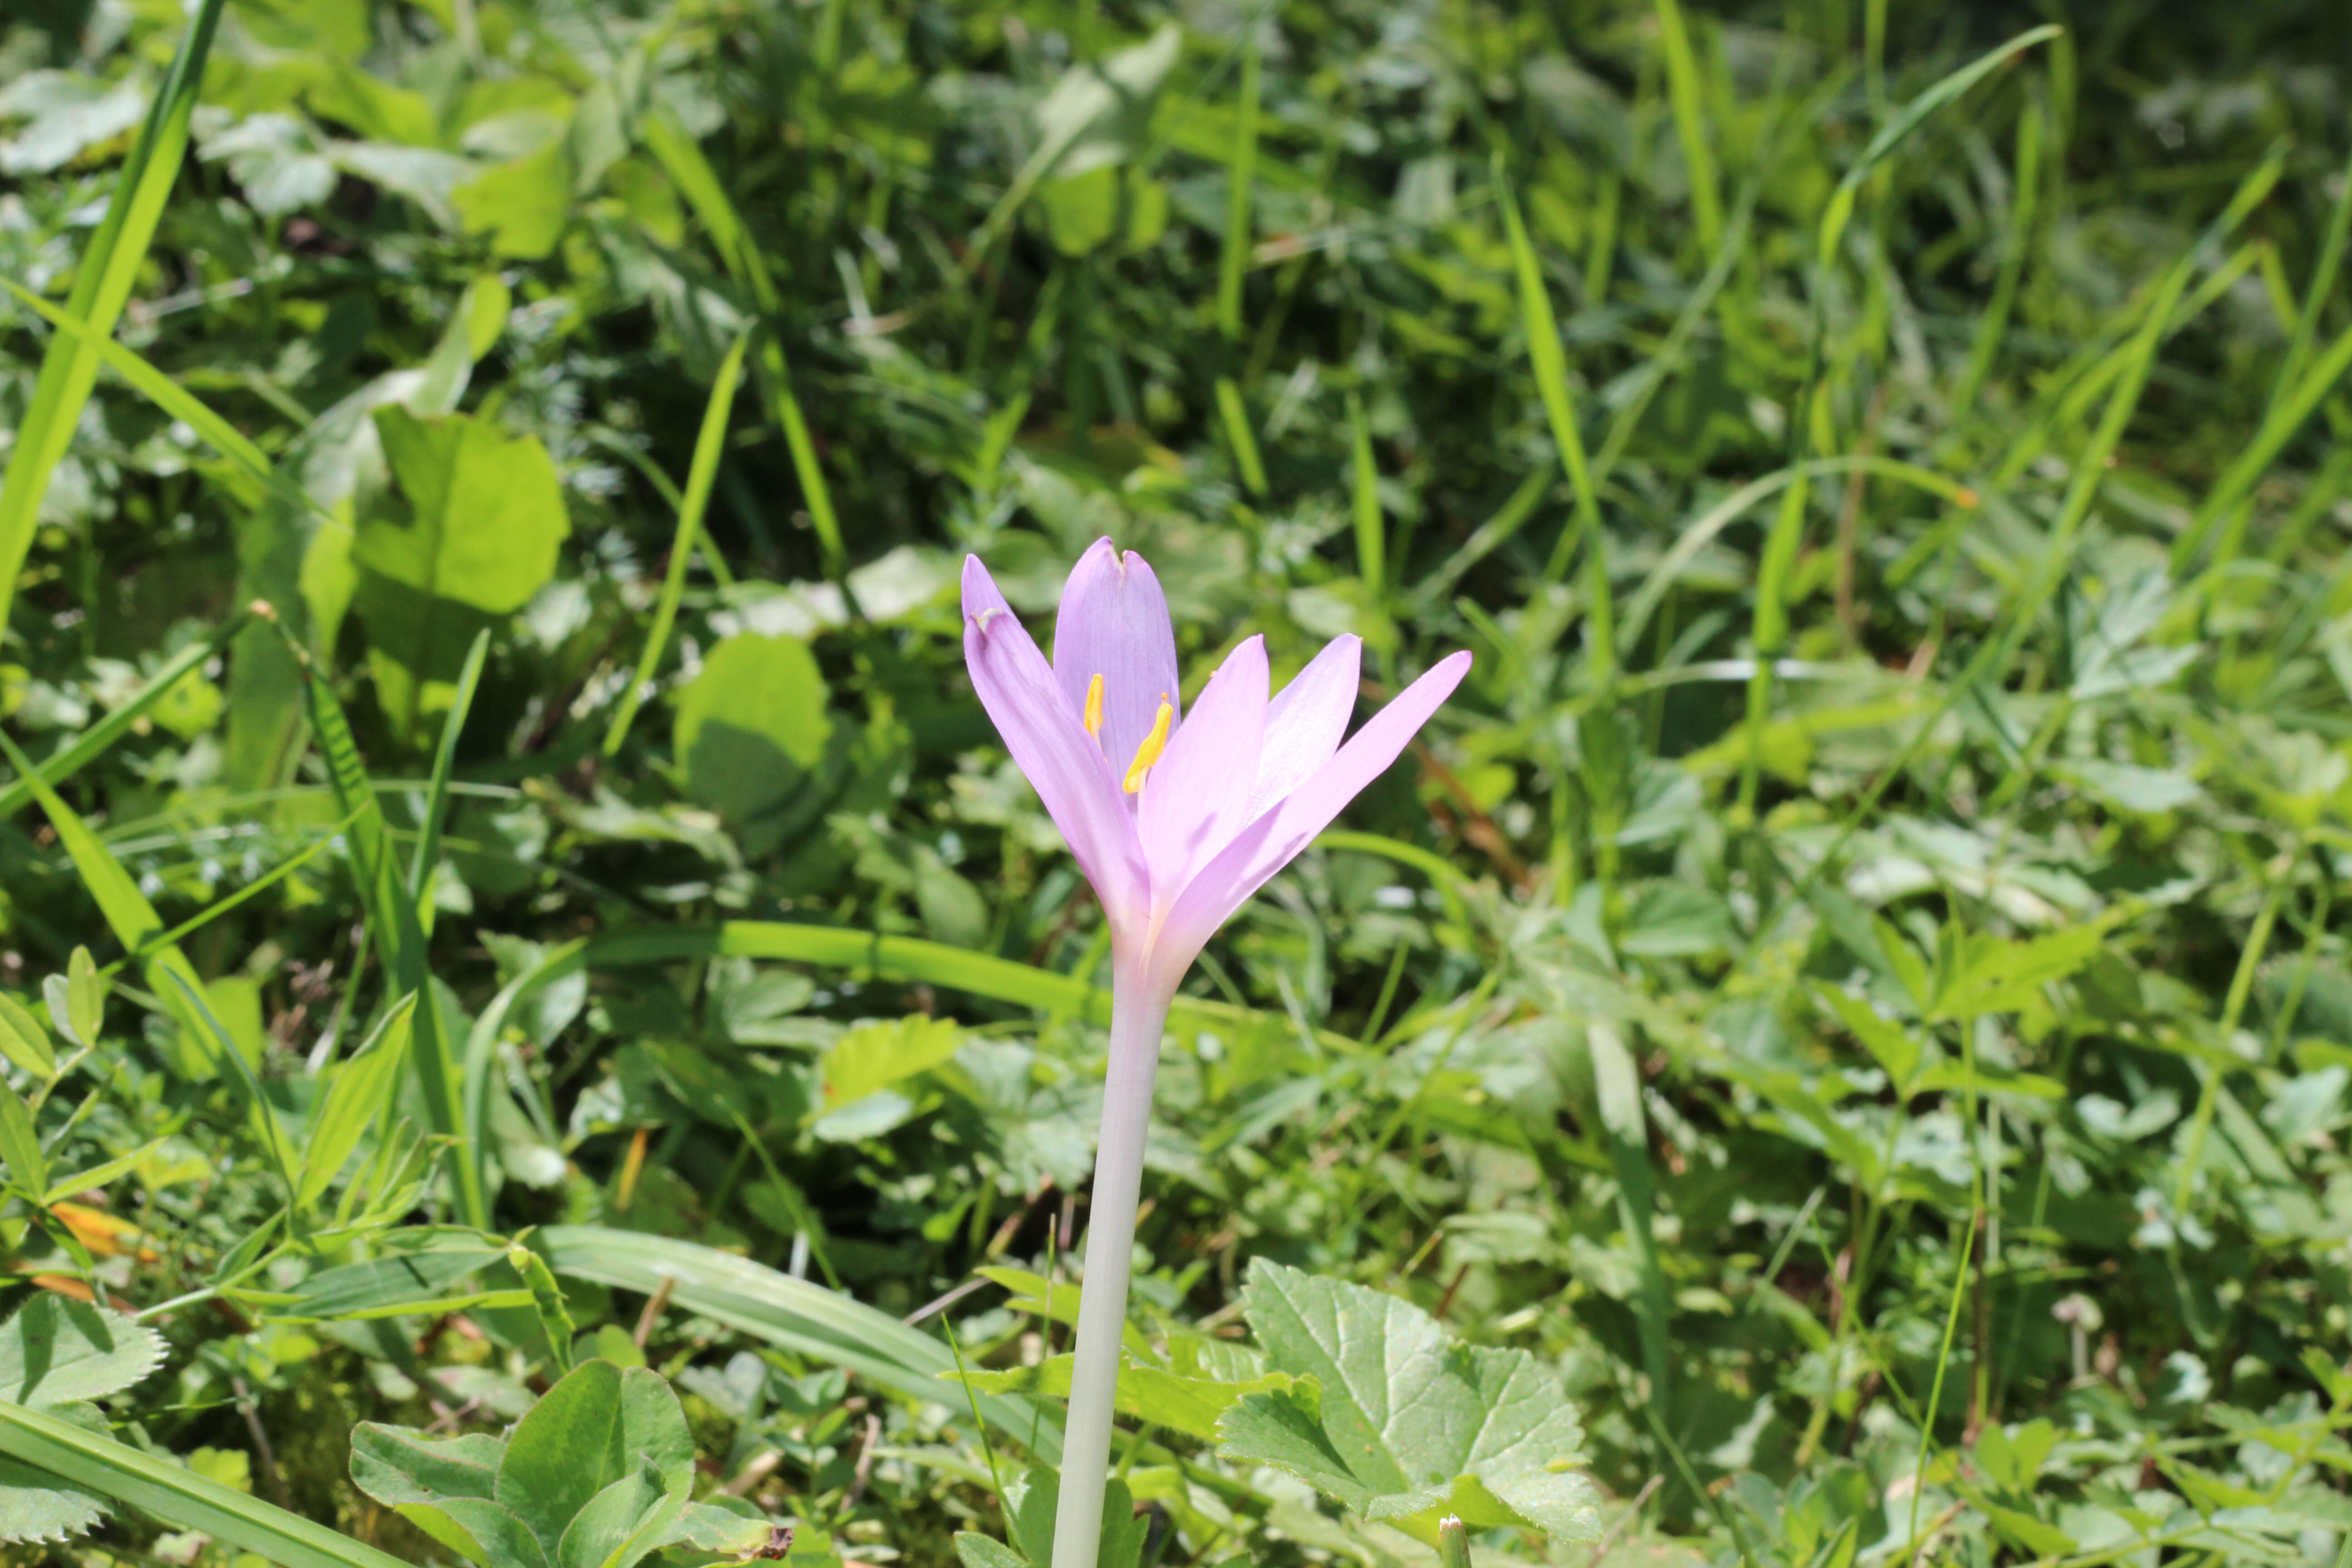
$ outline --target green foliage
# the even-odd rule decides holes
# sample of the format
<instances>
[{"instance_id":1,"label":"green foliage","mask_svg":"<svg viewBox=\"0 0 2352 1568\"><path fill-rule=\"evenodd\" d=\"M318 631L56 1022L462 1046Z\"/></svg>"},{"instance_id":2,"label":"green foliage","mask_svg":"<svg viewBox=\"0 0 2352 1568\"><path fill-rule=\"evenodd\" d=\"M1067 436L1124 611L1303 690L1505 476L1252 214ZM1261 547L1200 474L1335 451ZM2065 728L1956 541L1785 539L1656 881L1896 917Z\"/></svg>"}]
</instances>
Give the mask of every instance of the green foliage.
<instances>
[{"instance_id":1,"label":"green foliage","mask_svg":"<svg viewBox=\"0 0 2352 1568\"><path fill-rule=\"evenodd\" d=\"M139 1383L162 1363L167 1349L161 1336L118 1311L37 1292L0 1326L0 1400L47 1415L104 1436L107 1422L94 1403ZM17 1458L0 1454L0 1542L61 1542L91 1529L107 1512L107 1490L81 1486ZM6 1111L0 1108L0 1130L6 1126Z\"/></svg>"},{"instance_id":2,"label":"green foliage","mask_svg":"<svg viewBox=\"0 0 2352 1568\"><path fill-rule=\"evenodd\" d=\"M754 1511L689 1500L694 1443L677 1396L657 1373L592 1358L557 1382L503 1439L482 1435L440 1437L400 1427L364 1423L352 1432L352 1477L360 1489L416 1525L436 1542L484 1568L629 1568L656 1551L683 1546L711 1553L748 1556L770 1544L771 1525Z\"/></svg>"},{"instance_id":3,"label":"green foliage","mask_svg":"<svg viewBox=\"0 0 2352 1568\"><path fill-rule=\"evenodd\" d=\"M1288 1470L1373 1521L1391 1521L1433 1540L1439 1518L1451 1514L1473 1525L1528 1525L1570 1542L1599 1538L1599 1496L1588 1479L1570 1468L1583 1458L1581 1426L1552 1373L1524 1350L1463 1345L1408 1301L1261 1259L1253 1260L1243 1300L1252 1331L1272 1366L1299 1380L1288 1389L1244 1394L1217 1422L1219 1451L1226 1457Z\"/></svg>"},{"instance_id":4,"label":"green foliage","mask_svg":"<svg viewBox=\"0 0 2352 1568\"><path fill-rule=\"evenodd\" d=\"M751 1547L799 1563L1045 1564L1113 956L1097 910L962 676L957 568L979 553L1044 644L1067 563L1103 532L1149 555L1169 592L1186 694L1253 634L1283 679L1338 634L1366 640L1363 712L1455 647L1477 664L1417 749L1218 937L1172 1013L1146 1173L1107 1558L1156 1568L1518 1563L1662 1564L2328 1563L2347 1532L2343 1205L2352 1188L2352 952L2345 935L2352 203L2340 17L2326 5L1944 7L1594 0L1527 6L584 0L43 1L0 22L0 544L8 608L0 656L0 1315L134 1346L164 1336L170 1372L46 1408L1 1394L0 1521L54 1557L215 1567L446 1562L467 1502L516 1561L686 1567ZM660 1443L552 1460L500 1504L499 1465L597 1363L678 1391ZM415 1523L352 1488L345 1433L423 1466ZM726 1545L649 1544L707 1507Z\"/></svg>"}]
</instances>

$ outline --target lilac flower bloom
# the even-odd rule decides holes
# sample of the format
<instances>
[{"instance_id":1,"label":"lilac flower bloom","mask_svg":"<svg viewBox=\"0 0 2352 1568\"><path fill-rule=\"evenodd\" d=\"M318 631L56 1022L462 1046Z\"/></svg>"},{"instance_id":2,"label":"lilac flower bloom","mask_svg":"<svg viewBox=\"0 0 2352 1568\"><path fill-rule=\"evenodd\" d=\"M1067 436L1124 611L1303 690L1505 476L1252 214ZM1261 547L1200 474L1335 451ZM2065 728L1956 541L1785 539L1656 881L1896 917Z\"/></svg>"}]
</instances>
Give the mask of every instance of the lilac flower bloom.
<instances>
[{"instance_id":1,"label":"lilac flower bloom","mask_svg":"<svg viewBox=\"0 0 2352 1568\"><path fill-rule=\"evenodd\" d=\"M1142 1159L1154 1073L1169 1006L1194 959L1212 934L1389 766L1467 672L1471 655L1458 651L1440 662L1341 743L1359 691L1360 639L1338 637L1272 697L1263 638L1245 640L1212 677L1189 714L1182 712L1174 640L1165 597L1149 564L1104 538L1084 553L1068 580L1058 612L1052 663L1042 655L976 557L967 558L963 578L965 650L973 685L1013 759L1034 785L1097 894L1110 929L1113 963L1111 1052L1097 1155L1052 1568L1093 1568L1096 1559Z\"/></svg>"}]
</instances>

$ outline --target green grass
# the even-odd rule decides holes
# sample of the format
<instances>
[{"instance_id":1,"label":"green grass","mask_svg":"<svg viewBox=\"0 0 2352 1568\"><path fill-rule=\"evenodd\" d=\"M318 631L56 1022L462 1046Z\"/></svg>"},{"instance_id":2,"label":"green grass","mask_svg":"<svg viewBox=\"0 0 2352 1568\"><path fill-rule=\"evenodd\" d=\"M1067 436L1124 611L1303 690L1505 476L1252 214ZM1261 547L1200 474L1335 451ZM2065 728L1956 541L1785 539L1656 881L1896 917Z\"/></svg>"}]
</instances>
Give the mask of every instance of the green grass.
<instances>
[{"instance_id":1,"label":"green grass","mask_svg":"<svg viewBox=\"0 0 2352 1568\"><path fill-rule=\"evenodd\" d=\"M1403 1296L1473 1342L1534 1352L1578 1407L1616 1563L2304 1563L2338 1554L2352 1386L2342 1252L2352 972L2333 887L2352 840L2352 496L2346 22L2326 5L1976 8L1571 0L1526 6L598 0L238 2L41 15L0 25L0 529L9 777L0 787L0 988L40 1020L81 946L113 987L100 1038L10 1052L8 1140L42 1179L127 1161L81 1212L0 1207L1 1275L87 1279L165 1331L171 1371L105 1398L119 1440L0 1403L0 1447L128 1505L58 1561L159 1561L168 1529L215 1533L200 1562L424 1560L436 1549L341 1473L352 1421L500 1431L574 1352L641 1355L685 1390L704 1479L804 1528L803 1557L945 1567L959 1529L1005 1538L1005 1486L1057 1430L1033 1405L940 1380L1065 1349L1066 1328L973 1274L991 1265L1075 1281L1108 993L1099 916L963 679L955 574L976 552L1043 636L1067 563L1102 532L1151 558L1174 605L1187 692L1251 634L1285 677L1341 630L1367 641L1367 708L1457 647L1477 665L1419 746L1210 947L1168 1040L1134 1322L1151 1344L1234 1329L1247 1261L1263 1256ZM1435 1545L1293 1496L1160 1426L1121 1438L1129 1484L1155 1510L1152 1563L1428 1563ZM519 1291L489 1247L533 1226L566 1300ZM1585 1566L1593 1548L1489 1527L1472 1558ZM847 1061L919 1064L846 1107L826 1098Z\"/></svg>"}]
</instances>

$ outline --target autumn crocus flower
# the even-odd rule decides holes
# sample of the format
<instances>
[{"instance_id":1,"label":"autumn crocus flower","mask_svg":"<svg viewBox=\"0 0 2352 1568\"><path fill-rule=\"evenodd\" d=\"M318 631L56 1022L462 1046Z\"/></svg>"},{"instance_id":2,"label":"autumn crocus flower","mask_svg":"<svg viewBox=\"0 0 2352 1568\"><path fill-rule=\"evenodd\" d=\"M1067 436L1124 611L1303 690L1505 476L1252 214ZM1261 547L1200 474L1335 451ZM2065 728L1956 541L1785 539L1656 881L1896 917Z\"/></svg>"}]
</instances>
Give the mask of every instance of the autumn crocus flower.
<instances>
[{"instance_id":1,"label":"autumn crocus flower","mask_svg":"<svg viewBox=\"0 0 2352 1568\"><path fill-rule=\"evenodd\" d=\"M1095 1568L1144 1146L1158 1055L1170 1004L1208 937L1386 769L1465 675L1469 653L1447 657L1341 743L1359 691L1360 639L1338 637L1274 696L1262 637L1250 637L1225 658L1187 715L1181 709L1175 645L1165 597L1150 566L1104 538L1082 556L1064 589L1049 665L975 556L967 558L962 583L967 663L978 694L1015 762L1032 783L1097 892L1110 930L1114 973L1110 1055L1096 1167L1052 1568Z\"/></svg>"}]
</instances>

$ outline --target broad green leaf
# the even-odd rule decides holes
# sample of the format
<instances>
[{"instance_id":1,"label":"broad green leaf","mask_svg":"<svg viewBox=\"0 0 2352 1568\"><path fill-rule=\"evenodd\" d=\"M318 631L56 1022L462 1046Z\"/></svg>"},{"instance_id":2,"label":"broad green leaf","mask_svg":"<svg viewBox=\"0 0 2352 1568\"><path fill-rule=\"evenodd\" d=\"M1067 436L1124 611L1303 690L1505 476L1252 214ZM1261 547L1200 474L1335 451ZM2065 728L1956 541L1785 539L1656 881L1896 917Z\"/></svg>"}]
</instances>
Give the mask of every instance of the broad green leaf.
<instances>
[{"instance_id":1,"label":"broad green leaf","mask_svg":"<svg viewBox=\"0 0 2352 1568\"><path fill-rule=\"evenodd\" d=\"M48 1170L32 1113L26 1101L4 1082L0 1082L0 1161L5 1163L8 1184L33 1199L47 1191Z\"/></svg>"},{"instance_id":2,"label":"broad green leaf","mask_svg":"<svg viewBox=\"0 0 2352 1568\"><path fill-rule=\"evenodd\" d=\"M952 1538L953 1546L962 1568L1027 1568L1027 1560L1011 1547L990 1537L971 1531L959 1531Z\"/></svg>"},{"instance_id":3,"label":"broad green leaf","mask_svg":"<svg viewBox=\"0 0 2352 1568\"><path fill-rule=\"evenodd\" d=\"M452 199L466 234L488 236L494 255L533 261L548 256L561 241L570 213L575 168L568 142L560 136L538 151L493 166L452 192Z\"/></svg>"},{"instance_id":4,"label":"broad green leaf","mask_svg":"<svg viewBox=\"0 0 2352 1568\"><path fill-rule=\"evenodd\" d=\"M813 1120L834 1113L951 1060L962 1041L961 1030L953 1020L913 1015L893 1021L862 1025L847 1032L826 1051L820 1063L820 1105L812 1111Z\"/></svg>"},{"instance_id":5,"label":"broad green leaf","mask_svg":"<svg viewBox=\"0 0 2352 1568\"><path fill-rule=\"evenodd\" d=\"M411 1022L418 999L413 993L398 1001L359 1050L341 1065L311 1124L295 1197L297 1209L309 1208L320 1199L369 1129L387 1113L410 1046Z\"/></svg>"},{"instance_id":6,"label":"broad green leaf","mask_svg":"<svg viewBox=\"0 0 2352 1568\"><path fill-rule=\"evenodd\" d=\"M636 1474L640 1463L649 1463L662 1479L683 1478L691 1471L692 1437L675 1393L661 1376L644 1368L621 1369L607 1361L586 1361L551 1388L510 1434L495 1479L495 1499L532 1531L556 1568L568 1568L559 1548L575 1517L604 1489Z\"/></svg>"},{"instance_id":7,"label":"broad green leaf","mask_svg":"<svg viewBox=\"0 0 2352 1568\"><path fill-rule=\"evenodd\" d=\"M1374 1290L1286 1268L1261 1257L1252 1261L1243 1300L1252 1331L1272 1367L1319 1384L1319 1403L1294 1389L1245 1395L1219 1421L1221 1455L1290 1470L1374 1521L1396 1522L1433 1538L1437 1514L1449 1510L1473 1524L1530 1525L1568 1542L1599 1537L1598 1491L1571 1468L1583 1458L1581 1425L1553 1373L1525 1351L1463 1345L1415 1306Z\"/></svg>"},{"instance_id":8,"label":"broad green leaf","mask_svg":"<svg viewBox=\"0 0 2352 1568\"><path fill-rule=\"evenodd\" d=\"M2047 1418L2038 1418L2011 1429L1989 1424L1979 1436L1975 1451L1978 1467L1994 1486L2021 1497L2032 1492L2060 1436L2057 1427Z\"/></svg>"},{"instance_id":9,"label":"broad green leaf","mask_svg":"<svg viewBox=\"0 0 2352 1568\"><path fill-rule=\"evenodd\" d=\"M557 1552L554 1568L630 1568L665 1537L687 1503L688 1479L683 1474L673 1486L653 1462L642 1458L622 1477L602 1489L583 1506L566 1529Z\"/></svg>"},{"instance_id":10,"label":"broad green leaf","mask_svg":"<svg viewBox=\"0 0 2352 1568\"><path fill-rule=\"evenodd\" d=\"M68 1012L77 1038L93 1043L100 1038L107 986L86 946L77 945L68 961L67 994Z\"/></svg>"},{"instance_id":11,"label":"broad green leaf","mask_svg":"<svg viewBox=\"0 0 2352 1568\"><path fill-rule=\"evenodd\" d=\"M121 1312L45 1291L37 1291L0 1329L0 1398L40 1410L103 1398L132 1386L160 1365L168 1349L161 1335Z\"/></svg>"},{"instance_id":12,"label":"broad green leaf","mask_svg":"<svg viewBox=\"0 0 2352 1568\"><path fill-rule=\"evenodd\" d=\"M1036 201L1054 247L1066 257L1084 257L1114 243L1120 250L1137 251L1153 245L1166 227L1169 205L1165 185L1130 167L1106 163L1045 184L1036 194Z\"/></svg>"},{"instance_id":13,"label":"broad green leaf","mask_svg":"<svg viewBox=\"0 0 2352 1568\"><path fill-rule=\"evenodd\" d=\"M673 752L690 795L719 814L743 840L748 853L762 854L814 818L840 781L818 782L835 726L827 711L828 689L807 645L796 637L742 633L719 643L680 696L673 725Z\"/></svg>"},{"instance_id":14,"label":"broad green leaf","mask_svg":"<svg viewBox=\"0 0 2352 1568\"><path fill-rule=\"evenodd\" d=\"M404 735L421 740L424 724L447 709L468 647L478 632L520 609L551 579L570 523L553 462L536 437L508 435L478 418L455 414L425 420L395 406L379 408L374 417L394 492L361 521L352 552L360 574L354 604L370 634L370 665L383 705Z\"/></svg>"},{"instance_id":15,"label":"broad green leaf","mask_svg":"<svg viewBox=\"0 0 2352 1568\"><path fill-rule=\"evenodd\" d=\"M31 1013L9 997L0 994L0 1055L37 1079L46 1080L57 1075L57 1058L47 1031Z\"/></svg>"}]
</instances>

